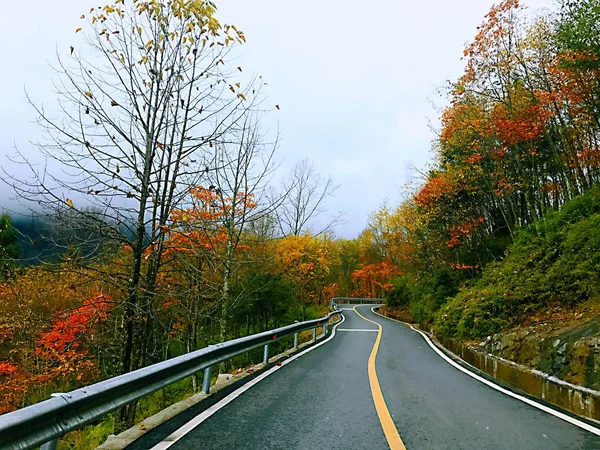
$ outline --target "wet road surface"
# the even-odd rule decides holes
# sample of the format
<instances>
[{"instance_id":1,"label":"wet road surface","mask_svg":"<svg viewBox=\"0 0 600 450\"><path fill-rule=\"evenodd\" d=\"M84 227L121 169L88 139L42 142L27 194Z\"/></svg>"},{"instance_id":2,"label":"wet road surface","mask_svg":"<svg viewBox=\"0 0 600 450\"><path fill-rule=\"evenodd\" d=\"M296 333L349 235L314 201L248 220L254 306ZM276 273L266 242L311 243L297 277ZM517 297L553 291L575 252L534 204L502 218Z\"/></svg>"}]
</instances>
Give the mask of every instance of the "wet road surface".
<instances>
[{"instance_id":1,"label":"wet road surface","mask_svg":"<svg viewBox=\"0 0 600 450\"><path fill-rule=\"evenodd\" d=\"M286 365L256 384L173 443L167 437L177 426L166 424L154 431L150 440L141 439L127 449L134 450L143 448L166 449L303 449L321 448L344 449L384 449L388 448L429 449L600 449L600 437L484 385L451 366L432 350L421 336L409 328L374 314L370 305L359 305L354 312L349 305L344 305L345 321L338 326L332 339ZM377 341L379 345L373 371L384 400L377 400L368 372L369 358ZM400 437L401 443L390 440L391 426ZM391 419L387 425L382 417L382 408L388 411Z\"/></svg>"}]
</instances>

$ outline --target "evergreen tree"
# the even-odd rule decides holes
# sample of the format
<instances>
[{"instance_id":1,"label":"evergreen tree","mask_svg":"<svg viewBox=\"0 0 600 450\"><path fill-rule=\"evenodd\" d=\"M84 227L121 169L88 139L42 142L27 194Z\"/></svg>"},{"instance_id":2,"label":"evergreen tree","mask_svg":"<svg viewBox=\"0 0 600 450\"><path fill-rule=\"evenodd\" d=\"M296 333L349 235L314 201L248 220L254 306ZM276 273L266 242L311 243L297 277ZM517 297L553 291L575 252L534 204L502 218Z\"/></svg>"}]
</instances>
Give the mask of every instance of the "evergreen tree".
<instances>
[{"instance_id":1,"label":"evergreen tree","mask_svg":"<svg viewBox=\"0 0 600 450\"><path fill-rule=\"evenodd\" d=\"M10 216L5 213L0 216L0 280L4 281L9 277L16 264L19 254L16 234L11 222Z\"/></svg>"}]
</instances>

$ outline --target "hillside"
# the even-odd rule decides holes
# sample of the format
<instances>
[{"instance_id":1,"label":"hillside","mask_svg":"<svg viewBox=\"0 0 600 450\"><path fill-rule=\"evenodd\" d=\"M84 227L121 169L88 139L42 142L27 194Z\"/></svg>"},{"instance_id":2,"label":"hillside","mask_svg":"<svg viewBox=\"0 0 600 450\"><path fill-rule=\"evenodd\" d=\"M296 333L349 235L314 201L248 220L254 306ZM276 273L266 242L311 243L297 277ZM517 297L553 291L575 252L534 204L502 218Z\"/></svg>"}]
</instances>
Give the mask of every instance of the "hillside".
<instances>
[{"instance_id":1,"label":"hillside","mask_svg":"<svg viewBox=\"0 0 600 450\"><path fill-rule=\"evenodd\" d=\"M515 243L509 246L504 259L487 265L483 270L480 278L463 286L458 294L435 314L435 326L443 335L465 339L479 339L521 324L536 322L546 322L558 313L558 326L561 321L560 317L578 315L584 320L588 315L581 312L582 306L591 308L600 298L600 188L596 187L584 195L570 201L558 212L551 213L516 233Z\"/></svg>"}]
</instances>

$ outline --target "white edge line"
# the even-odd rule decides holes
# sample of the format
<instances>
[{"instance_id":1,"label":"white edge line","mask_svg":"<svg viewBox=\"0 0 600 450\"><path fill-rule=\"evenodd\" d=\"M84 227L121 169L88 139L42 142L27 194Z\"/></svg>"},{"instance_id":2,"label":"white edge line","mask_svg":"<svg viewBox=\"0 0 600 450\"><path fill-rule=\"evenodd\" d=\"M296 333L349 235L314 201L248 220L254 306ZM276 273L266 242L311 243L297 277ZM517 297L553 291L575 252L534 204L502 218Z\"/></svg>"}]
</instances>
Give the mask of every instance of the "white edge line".
<instances>
[{"instance_id":1,"label":"white edge line","mask_svg":"<svg viewBox=\"0 0 600 450\"><path fill-rule=\"evenodd\" d=\"M228 395L224 398L198 415L193 419L182 426L153 447L149 450L162 450L167 449L219 410L227 405L253 386L271 374L275 372L287 364L328 342L335 336L336 328L346 320L342 313L342 320L335 324L332 330L331 336L301 352L283 361L281 366L275 365L269 370L256 377Z\"/></svg>"},{"instance_id":2,"label":"white edge line","mask_svg":"<svg viewBox=\"0 0 600 450\"><path fill-rule=\"evenodd\" d=\"M528 398L522 396L506 389L474 373L463 367L454 361L437 348L426 334L409 324L385 316L374 311L375 307L370 309L374 314L392 321L407 325L413 330L420 334L424 338L428 344L440 357L460 371L488 386L498 391L523 402L554 416L592 433L596 435L600 436L600 429L567 415L553 409Z\"/></svg>"}]
</instances>

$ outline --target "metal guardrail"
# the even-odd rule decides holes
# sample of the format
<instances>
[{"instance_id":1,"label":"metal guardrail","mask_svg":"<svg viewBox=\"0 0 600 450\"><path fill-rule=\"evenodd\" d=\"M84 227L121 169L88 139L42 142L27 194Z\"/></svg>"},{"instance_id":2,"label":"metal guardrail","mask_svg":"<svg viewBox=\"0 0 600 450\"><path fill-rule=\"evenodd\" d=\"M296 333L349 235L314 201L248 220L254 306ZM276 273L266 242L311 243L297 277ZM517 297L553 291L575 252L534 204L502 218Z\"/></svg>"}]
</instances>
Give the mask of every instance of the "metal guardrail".
<instances>
[{"instance_id":1,"label":"metal guardrail","mask_svg":"<svg viewBox=\"0 0 600 450\"><path fill-rule=\"evenodd\" d=\"M85 387L61 394L53 394L53 398L0 416L0 450L22 450L34 448L41 445L41 450L54 450L60 437L83 426L99 419L105 415L173 383L204 370L203 385L202 391L207 394L210 388L211 368L215 365L232 357L264 345L263 362L268 362L269 352L269 344L294 334L294 348L298 348L298 334L302 331L313 329L312 339L317 340L316 329L322 325L324 335L330 319L342 313L332 300L335 311L320 319L297 323L276 329L214 345Z\"/></svg>"},{"instance_id":2,"label":"metal guardrail","mask_svg":"<svg viewBox=\"0 0 600 450\"><path fill-rule=\"evenodd\" d=\"M372 304L384 304L386 299L376 298L366 298L344 297L335 297L331 299L330 304L331 307L334 308L334 305L339 304L345 303L350 304L354 303L365 304L363 303Z\"/></svg>"}]
</instances>

